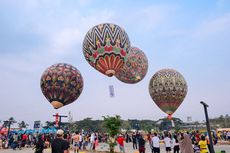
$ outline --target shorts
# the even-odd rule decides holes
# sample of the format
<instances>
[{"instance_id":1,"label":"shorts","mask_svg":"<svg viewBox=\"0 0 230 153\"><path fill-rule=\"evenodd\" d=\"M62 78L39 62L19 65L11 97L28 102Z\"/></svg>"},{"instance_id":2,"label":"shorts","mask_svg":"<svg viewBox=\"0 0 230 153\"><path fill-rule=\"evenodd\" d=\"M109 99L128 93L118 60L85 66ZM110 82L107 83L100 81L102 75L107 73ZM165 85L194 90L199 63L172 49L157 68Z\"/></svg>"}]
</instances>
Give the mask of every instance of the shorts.
<instances>
[{"instance_id":1,"label":"shorts","mask_svg":"<svg viewBox=\"0 0 230 153\"><path fill-rule=\"evenodd\" d=\"M156 147L153 147L153 151L156 152L160 153L160 148Z\"/></svg>"},{"instance_id":2,"label":"shorts","mask_svg":"<svg viewBox=\"0 0 230 153\"><path fill-rule=\"evenodd\" d=\"M78 147L79 148L80 147L80 143L78 142L73 142L73 146L74 148Z\"/></svg>"},{"instance_id":3,"label":"shorts","mask_svg":"<svg viewBox=\"0 0 230 153\"><path fill-rule=\"evenodd\" d=\"M171 147L166 147L166 151L171 151Z\"/></svg>"}]
</instances>

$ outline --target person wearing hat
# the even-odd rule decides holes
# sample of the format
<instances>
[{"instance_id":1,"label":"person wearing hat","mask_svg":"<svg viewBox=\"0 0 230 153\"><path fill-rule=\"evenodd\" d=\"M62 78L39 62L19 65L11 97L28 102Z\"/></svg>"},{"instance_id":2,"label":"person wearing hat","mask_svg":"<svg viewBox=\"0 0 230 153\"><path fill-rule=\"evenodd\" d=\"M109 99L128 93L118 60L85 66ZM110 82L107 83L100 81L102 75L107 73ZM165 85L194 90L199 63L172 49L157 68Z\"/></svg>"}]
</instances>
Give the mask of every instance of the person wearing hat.
<instances>
[{"instance_id":1,"label":"person wearing hat","mask_svg":"<svg viewBox=\"0 0 230 153\"><path fill-rule=\"evenodd\" d=\"M60 130L57 130L57 136L53 141L51 145L51 147L52 153L69 153L69 149L68 151L69 146L66 140L63 139L64 131L62 129L58 129Z\"/></svg>"}]
</instances>

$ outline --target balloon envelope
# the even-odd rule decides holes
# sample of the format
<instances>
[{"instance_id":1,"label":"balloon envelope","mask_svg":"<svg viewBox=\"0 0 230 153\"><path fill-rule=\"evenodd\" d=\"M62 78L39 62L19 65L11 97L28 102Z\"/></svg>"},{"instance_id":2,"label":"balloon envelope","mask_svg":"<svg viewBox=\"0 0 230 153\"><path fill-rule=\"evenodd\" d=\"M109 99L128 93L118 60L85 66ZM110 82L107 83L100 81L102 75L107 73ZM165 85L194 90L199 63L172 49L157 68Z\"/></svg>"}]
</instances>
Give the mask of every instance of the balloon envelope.
<instances>
[{"instance_id":1,"label":"balloon envelope","mask_svg":"<svg viewBox=\"0 0 230 153\"><path fill-rule=\"evenodd\" d=\"M148 68L148 61L146 56L143 51L136 47L131 47L129 52L127 56L127 60L123 67L115 74L116 78L123 82L133 84L138 82L142 80L145 76L147 72Z\"/></svg>"},{"instance_id":2,"label":"balloon envelope","mask_svg":"<svg viewBox=\"0 0 230 153\"><path fill-rule=\"evenodd\" d=\"M68 64L63 63L59 63L54 65L53 65L46 69L41 78L41 82L40 83L42 92L47 99L53 106L56 109L69 104L75 101L80 95L83 89L83 79L80 72L74 67Z\"/></svg>"},{"instance_id":3,"label":"balloon envelope","mask_svg":"<svg viewBox=\"0 0 230 153\"><path fill-rule=\"evenodd\" d=\"M83 44L83 52L85 57L89 64L102 73L108 76L113 76L124 64L126 60L126 54L128 53L130 46L130 42L128 36L124 30L120 27L117 25L110 23L103 23L105 24L100 24L95 26L88 31L84 39Z\"/></svg>"},{"instance_id":4,"label":"balloon envelope","mask_svg":"<svg viewBox=\"0 0 230 153\"><path fill-rule=\"evenodd\" d=\"M183 101L187 93L187 84L184 78L180 73L175 70L171 69L162 69L154 74L151 79L149 83L149 91L150 95L155 103L161 110L170 115L173 114Z\"/></svg>"}]
</instances>

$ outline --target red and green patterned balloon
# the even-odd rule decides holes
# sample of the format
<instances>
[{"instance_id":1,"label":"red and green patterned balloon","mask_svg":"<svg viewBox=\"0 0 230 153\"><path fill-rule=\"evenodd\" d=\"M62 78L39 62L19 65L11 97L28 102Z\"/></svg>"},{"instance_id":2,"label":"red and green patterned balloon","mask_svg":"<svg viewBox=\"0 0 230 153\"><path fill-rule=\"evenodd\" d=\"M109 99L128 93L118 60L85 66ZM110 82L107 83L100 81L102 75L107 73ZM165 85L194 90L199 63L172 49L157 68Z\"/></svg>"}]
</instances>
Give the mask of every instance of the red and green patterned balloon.
<instances>
[{"instance_id":1,"label":"red and green patterned balloon","mask_svg":"<svg viewBox=\"0 0 230 153\"><path fill-rule=\"evenodd\" d=\"M80 95L83 89L83 79L80 72L74 67L68 64L63 63L59 63L53 65L46 69L41 78L41 80L40 84L42 92L47 99L53 106L56 109L69 104L75 101Z\"/></svg>"},{"instance_id":2,"label":"red and green patterned balloon","mask_svg":"<svg viewBox=\"0 0 230 153\"><path fill-rule=\"evenodd\" d=\"M100 24L95 26L88 31L84 39L83 44L83 52L86 59L90 65L100 72L110 77L114 75L124 64L126 61L126 56L130 48L130 42L128 36L124 30L125 29L123 29L117 25L110 23L103 23L105 24Z\"/></svg>"},{"instance_id":3,"label":"red and green patterned balloon","mask_svg":"<svg viewBox=\"0 0 230 153\"><path fill-rule=\"evenodd\" d=\"M142 80L145 76L148 70L148 61L146 56L143 51L136 47L131 47L129 52L127 56L127 60L123 67L118 71L115 75L119 80L126 83L133 84L138 82Z\"/></svg>"},{"instance_id":4,"label":"red and green patterned balloon","mask_svg":"<svg viewBox=\"0 0 230 153\"><path fill-rule=\"evenodd\" d=\"M162 69L154 74L151 79L149 83L149 93L153 100L156 104L161 110L169 115L170 118L173 113L174 113L181 104L183 101L187 93L188 88L187 85L186 81L182 75L178 72L176 70L170 69Z\"/></svg>"}]
</instances>

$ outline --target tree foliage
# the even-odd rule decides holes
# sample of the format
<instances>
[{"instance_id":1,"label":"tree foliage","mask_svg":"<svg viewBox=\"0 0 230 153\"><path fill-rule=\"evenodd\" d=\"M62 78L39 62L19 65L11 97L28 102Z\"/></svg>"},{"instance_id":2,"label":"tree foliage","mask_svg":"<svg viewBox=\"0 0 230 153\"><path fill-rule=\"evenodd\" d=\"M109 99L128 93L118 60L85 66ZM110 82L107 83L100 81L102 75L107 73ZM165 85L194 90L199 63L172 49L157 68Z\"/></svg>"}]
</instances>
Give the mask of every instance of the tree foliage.
<instances>
[{"instance_id":1,"label":"tree foliage","mask_svg":"<svg viewBox=\"0 0 230 153\"><path fill-rule=\"evenodd\" d=\"M23 128L25 128L29 125L24 122L26 121L22 121L18 123L18 127L22 129Z\"/></svg>"},{"instance_id":2,"label":"tree foliage","mask_svg":"<svg viewBox=\"0 0 230 153\"><path fill-rule=\"evenodd\" d=\"M116 115L115 117L105 116L103 116L104 122L103 126L104 124L104 126L107 130L108 134L112 137L113 137L117 134L119 133L122 122L121 121L120 116Z\"/></svg>"},{"instance_id":3,"label":"tree foliage","mask_svg":"<svg viewBox=\"0 0 230 153\"><path fill-rule=\"evenodd\" d=\"M46 125L42 127L46 129L55 127L55 122L53 121L54 122L48 121L45 122Z\"/></svg>"},{"instance_id":4,"label":"tree foliage","mask_svg":"<svg viewBox=\"0 0 230 153\"><path fill-rule=\"evenodd\" d=\"M119 133L122 122L120 116L117 115L113 117L107 116L103 116L104 121L103 122L104 127L106 128L107 132L109 135L109 141L110 153L114 153L114 149L116 141L115 140L115 136Z\"/></svg>"},{"instance_id":5,"label":"tree foliage","mask_svg":"<svg viewBox=\"0 0 230 153\"><path fill-rule=\"evenodd\" d=\"M16 123L15 119L12 117L11 116L8 120L4 121L3 126L5 127L9 127L15 123Z\"/></svg>"},{"instance_id":6,"label":"tree foliage","mask_svg":"<svg viewBox=\"0 0 230 153\"><path fill-rule=\"evenodd\" d=\"M211 123L212 128L218 128L218 127L222 128L226 128L230 127L230 117L227 113L225 116L221 115L220 116L220 117L209 119L210 121L210 125Z\"/></svg>"},{"instance_id":7,"label":"tree foliage","mask_svg":"<svg viewBox=\"0 0 230 153\"><path fill-rule=\"evenodd\" d=\"M120 119L120 116L118 116L120 120L119 121L120 127L121 129L130 130L134 130L132 129L138 130L151 131L152 129L157 130L168 130L172 129L176 130L176 131L181 129L185 125L189 123L184 123L181 119L172 117L175 125L175 127L172 127L172 122L166 118L163 118L156 121L152 120L139 120L135 119L123 120ZM88 131L103 132L107 133L108 131L105 125L105 120L106 122L110 122L109 118L111 117L107 116L106 116L104 121L102 120L94 120L91 118L86 118L82 120L69 123L66 123L62 122L61 126L63 129L67 129L66 128L72 132L78 131L82 129L85 131ZM229 115L221 115L220 117L212 118L210 118L210 124L212 128L219 128L230 127L230 119ZM46 126L43 127L46 128L53 127L55 126L55 122L46 121ZM201 124L198 122L193 122L193 124ZM117 117L112 117L113 120ZM110 123L107 127L111 126Z\"/></svg>"},{"instance_id":8,"label":"tree foliage","mask_svg":"<svg viewBox=\"0 0 230 153\"><path fill-rule=\"evenodd\" d=\"M129 120L125 121L127 120L122 120L121 128L124 129L129 130L133 128L131 126Z\"/></svg>"},{"instance_id":9,"label":"tree foliage","mask_svg":"<svg viewBox=\"0 0 230 153\"><path fill-rule=\"evenodd\" d=\"M175 125L175 127L173 127L172 122L171 120L169 120L166 118L159 119L157 122L159 123L158 128L159 126L159 130L166 130L175 129L177 132L180 128L180 127L183 123L184 122L180 119L178 118L174 118L174 116L172 119L174 123Z\"/></svg>"}]
</instances>

